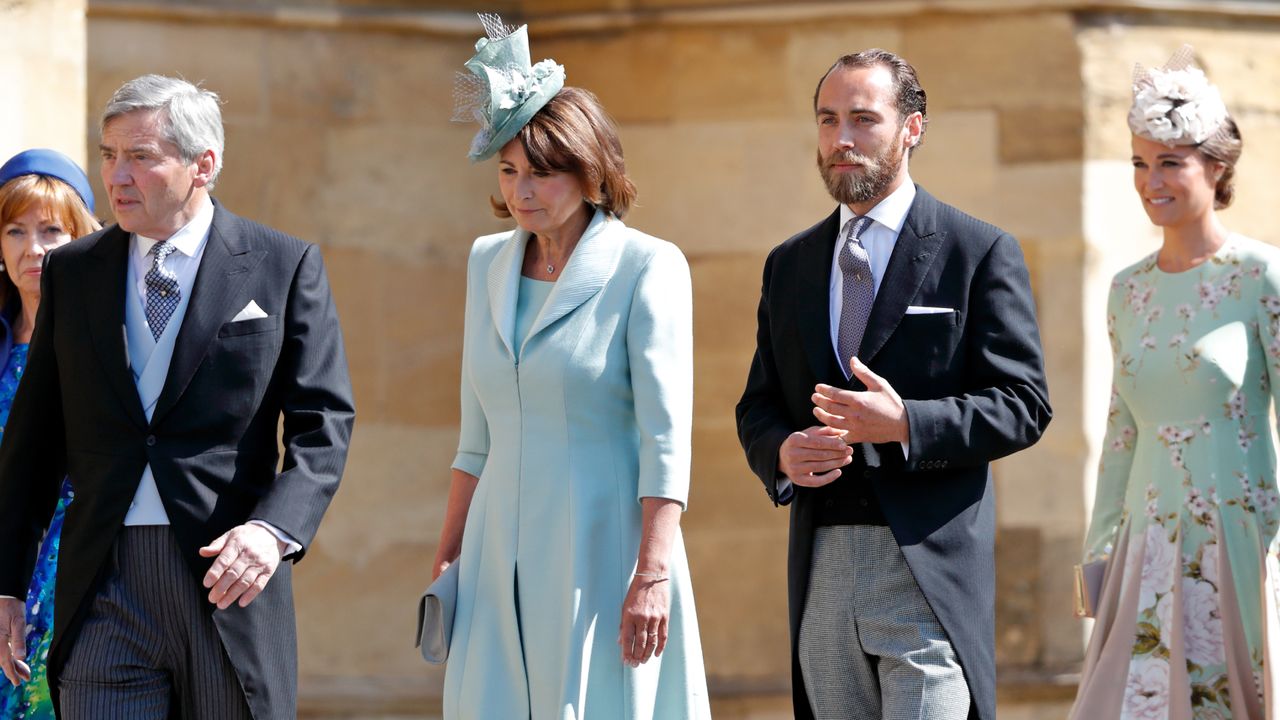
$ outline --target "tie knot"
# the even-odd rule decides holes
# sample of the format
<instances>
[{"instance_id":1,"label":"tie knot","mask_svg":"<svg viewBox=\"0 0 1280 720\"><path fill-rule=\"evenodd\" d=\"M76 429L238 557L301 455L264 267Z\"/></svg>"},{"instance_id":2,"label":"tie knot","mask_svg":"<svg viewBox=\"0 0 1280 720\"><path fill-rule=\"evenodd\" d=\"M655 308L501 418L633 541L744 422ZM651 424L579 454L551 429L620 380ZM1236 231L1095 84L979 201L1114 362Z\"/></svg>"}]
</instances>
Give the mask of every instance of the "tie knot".
<instances>
[{"instance_id":1,"label":"tie knot","mask_svg":"<svg viewBox=\"0 0 1280 720\"><path fill-rule=\"evenodd\" d=\"M861 234L871 222L871 218L865 215L852 217L846 222L845 227L846 242L859 239Z\"/></svg>"},{"instance_id":2,"label":"tie knot","mask_svg":"<svg viewBox=\"0 0 1280 720\"><path fill-rule=\"evenodd\" d=\"M154 244L148 253L156 256L158 262L161 262L176 250L176 246L168 240L165 240Z\"/></svg>"}]
</instances>

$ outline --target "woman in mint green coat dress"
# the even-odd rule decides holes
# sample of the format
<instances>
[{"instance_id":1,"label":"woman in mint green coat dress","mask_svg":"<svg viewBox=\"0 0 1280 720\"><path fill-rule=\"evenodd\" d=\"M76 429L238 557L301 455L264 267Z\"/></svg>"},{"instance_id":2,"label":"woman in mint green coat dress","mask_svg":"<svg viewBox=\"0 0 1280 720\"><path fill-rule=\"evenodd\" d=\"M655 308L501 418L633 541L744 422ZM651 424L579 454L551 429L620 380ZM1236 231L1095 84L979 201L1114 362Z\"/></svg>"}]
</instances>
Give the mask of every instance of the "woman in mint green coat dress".
<instances>
[{"instance_id":1,"label":"woman in mint green coat dress","mask_svg":"<svg viewBox=\"0 0 1280 720\"><path fill-rule=\"evenodd\" d=\"M1106 559L1094 626L1071 719L1075 720L1276 720L1280 715L1275 693L1280 676L1280 518L1276 455L1269 418L1280 401L1280 249L1226 230L1215 211L1232 202L1234 169L1242 148L1241 135L1214 86L1193 66L1186 47L1165 68L1138 73L1130 119L1135 187L1150 220L1162 230L1162 247L1118 274L1111 285L1107 319L1114 357L1114 381L1085 560Z\"/></svg>"},{"instance_id":2,"label":"woman in mint green coat dress","mask_svg":"<svg viewBox=\"0 0 1280 720\"><path fill-rule=\"evenodd\" d=\"M444 688L444 718L597 718L636 720L710 717L691 583L678 524L689 486L693 362L690 274L676 246L626 227L620 220L634 197L613 125L591 93L554 83L533 88L548 96L511 141L482 131L472 157L499 152L500 214L514 217L520 228L476 240L468 265L461 399L461 436L435 572L458 561L458 595ZM491 44L520 42L525 29L500 31Z\"/></svg>"}]
</instances>

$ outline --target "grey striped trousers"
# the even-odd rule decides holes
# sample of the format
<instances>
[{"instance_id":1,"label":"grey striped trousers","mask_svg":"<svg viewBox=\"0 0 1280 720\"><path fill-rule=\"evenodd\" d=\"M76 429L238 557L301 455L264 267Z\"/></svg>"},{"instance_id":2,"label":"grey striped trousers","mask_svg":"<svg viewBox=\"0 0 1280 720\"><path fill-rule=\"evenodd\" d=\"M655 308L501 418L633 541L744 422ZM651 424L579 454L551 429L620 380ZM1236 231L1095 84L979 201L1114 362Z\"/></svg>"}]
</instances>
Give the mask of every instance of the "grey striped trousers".
<instances>
[{"instance_id":1,"label":"grey striped trousers","mask_svg":"<svg viewBox=\"0 0 1280 720\"><path fill-rule=\"evenodd\" d=\"M62 720L252 720L243 692L212 621L206 596L186 565L169 526L125 526L112 546L108 578L92 601L91 609L68 655L58 681Z\"/></svg>"},{"instance_id":2,"label":"grey striped trousers","mask_svg":"<svg viewBox=\"0 0 1280 720\"><path fill-rule=\"evenodd\" d=\"M814 716L820 720L966 720L970 705L970 692L950 641L916 582L891 532L887 527L854 525L819 527L815 533L808 588L797 650L805 687Z\"/></svg>"}]
</instances>

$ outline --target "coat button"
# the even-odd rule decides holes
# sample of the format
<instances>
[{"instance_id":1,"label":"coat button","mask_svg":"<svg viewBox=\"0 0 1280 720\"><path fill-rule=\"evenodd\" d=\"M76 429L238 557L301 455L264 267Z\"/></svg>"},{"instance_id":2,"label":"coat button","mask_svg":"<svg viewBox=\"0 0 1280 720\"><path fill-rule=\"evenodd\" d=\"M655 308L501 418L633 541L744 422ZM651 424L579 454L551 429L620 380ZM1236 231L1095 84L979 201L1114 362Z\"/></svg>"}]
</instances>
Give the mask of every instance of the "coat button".
<instances>
[{"instance_id":1,"label":"coat button","mask_svg":"<svg viewBox=\"0 0 1280 720\"><path fill-rule=\"evenodd\" d=\"M872 476L872 472L868 469L864 469L862 475L864 479L870 479Z\"/></svg>"},{"instance_id":2,"label":"coat button","mask_svg":"<svg viewBox=\"0 0 1280 720\"><path fill-rule=\"evenodd\" d=\"M156 437L153 435L147 435L145 442L147 446L155 446L157 441Z\"/></svg>"},{"instance_id":3,"label":"coat button","mask_svg":"<svg viewBox=\"0 0 1280 720\"><path fill-rule=\"evenodd\" d=\"M859 501L860 506L865 507L867 507L869 503L867 499L863 498Z\"/></svg>"}]
</instances>

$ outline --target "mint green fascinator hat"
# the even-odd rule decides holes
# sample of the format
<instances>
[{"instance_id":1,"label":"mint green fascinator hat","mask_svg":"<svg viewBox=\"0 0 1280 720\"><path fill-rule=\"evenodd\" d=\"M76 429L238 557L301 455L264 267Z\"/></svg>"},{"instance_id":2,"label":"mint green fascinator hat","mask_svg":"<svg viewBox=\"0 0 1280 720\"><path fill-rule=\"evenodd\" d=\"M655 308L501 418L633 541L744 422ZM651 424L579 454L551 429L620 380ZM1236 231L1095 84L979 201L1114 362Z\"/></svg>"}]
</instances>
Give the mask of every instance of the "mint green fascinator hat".
<instances>
[{"instance_id":1,"label":"mint green fascinator hat","mask_svg":"<svg viewBox=\"0 0 1280 720\"><path fill-rule=\"evenodd\" d=\"M476 54L464 64L470 73L458 72L454 91L455 107L452 120L463 122L476 121L482 126L472 141L468 156L474 163L485 160L493 155L517 134L546 103L564 86L565 69L549 58L531 66L527 26L513 28L504 24L496 14L477 14L486 34L475 44Z\"/></svg>"}]
</instances>

